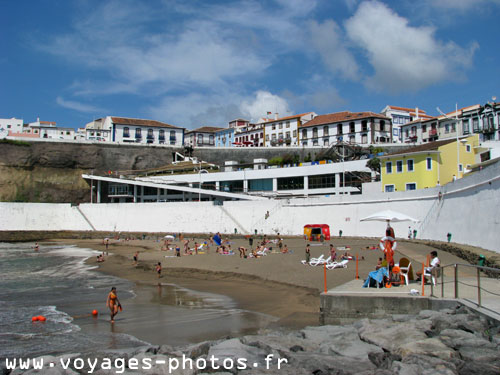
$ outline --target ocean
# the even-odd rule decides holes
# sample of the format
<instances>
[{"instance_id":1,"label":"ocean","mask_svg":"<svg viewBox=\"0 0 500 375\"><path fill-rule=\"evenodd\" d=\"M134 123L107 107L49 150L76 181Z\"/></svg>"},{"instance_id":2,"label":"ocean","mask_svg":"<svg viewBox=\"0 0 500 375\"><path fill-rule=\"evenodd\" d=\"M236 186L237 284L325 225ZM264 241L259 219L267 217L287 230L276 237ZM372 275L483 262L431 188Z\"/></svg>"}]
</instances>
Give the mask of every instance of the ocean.
<instances>
[{"instance_id":1,"label":"ocean","mask_svg":"<svg viewBox=\"0 0 500 375\"><path fill-rule=\"evenodd\" d=\"M154 344L181 345L233 335L252 334L276 319L266 315L238 309L235 302L226 296L189 290L173 284L161 284L157 286L138 286L126 280L100 273L93 267L84 263L87 258L99 254L93 250L58 244L41 244L38 253L33 250L34 243L0 243L0 359L14 357L31 357L69 353L84 353ZM124 311L117 316L115 325L109 323L109 312L105 305L106 298L111 286L116 286ZM41 315L47 318L46 322L32 322L31 317ZM96 308L100 314L94 318L91 313Z\"/></svg>"}]
</instances>

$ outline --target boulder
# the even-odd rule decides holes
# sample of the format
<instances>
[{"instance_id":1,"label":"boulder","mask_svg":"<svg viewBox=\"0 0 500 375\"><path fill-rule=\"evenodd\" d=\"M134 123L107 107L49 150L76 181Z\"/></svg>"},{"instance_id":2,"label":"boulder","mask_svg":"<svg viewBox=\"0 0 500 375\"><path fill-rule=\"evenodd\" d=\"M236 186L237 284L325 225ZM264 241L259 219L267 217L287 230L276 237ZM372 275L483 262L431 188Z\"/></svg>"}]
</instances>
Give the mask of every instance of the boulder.
<instances>
[{"instance_id":1,"label":"boulder","mask_svg":"<svg viewBox=\"0 0 500 375\"><path fill-rule=\"evenodd\" d=\"M444 344L437 338L427 338L427 339L410 342L403 345L396 349L394 352L402 357L403 359L408 356L415 355L420 355L432 357L436 357L440 358L444 360L448 360L452 358L458 357L458 353Z\"/></svg>"},{"instance_id":2,"label":"boulder","mask_svg":"<svg viewBox=\"0 0 500 375\"><path fill-rule=\"evenodd\" d=\"M425 333L415 327L412 322L404 323L398 323L387 321L383 321L377 320L376 322L368 320L364 320L362 325L358 331L359 335L362 340L380 347L387 351L394 352L399 348L410 343L426 339L427 337Z\"/></svg>"},{"instance_id":3,"label":"boulder","mask_svg":"<svg viewBox=\"0 0 500 375\"><path fill-rule=\"evenodd\" d=\"M363 360L337 355L328 355L313 353L304 353L300 352L291 357L288 365L288 369L293 369L293 372L287 371L282 366L282 373L287 374L350 374L359 374L368 373L372 374L375 369L375 365L368 360ZM280 373L278 370L273 373Z\"/></svg>"},{"instance_id":4,"label":"boulder","mask_svg":"<svg viewBox=\"0 0 500 375\"><path fill-rule=\"evenodd\" d=\"M210 347L207 356L209 359L213 356L219 360L215 362L220 366L223 365L224 360L236 362L240 359L245 359L248 366L253 366L253 364L257 364L259 366L265 366L265 359L269 353L255 346L244 345L237 337L232 339L226 340ZM274 360L278 359L275 356Z\"/></svg>"},{"instance_id":5,"label":"boulder","mask_svg":"<svg viewBox=\"0 0 500 375\"><path fill-rule=\"evenodd\" d=\"M452 348L457 349L465 346L481 348L489 348L493 349L497 348L497 345L475 334L461 330L450 329L446 329L440 332L439 338L444 344Z\"/></svg>"}]
</instances>

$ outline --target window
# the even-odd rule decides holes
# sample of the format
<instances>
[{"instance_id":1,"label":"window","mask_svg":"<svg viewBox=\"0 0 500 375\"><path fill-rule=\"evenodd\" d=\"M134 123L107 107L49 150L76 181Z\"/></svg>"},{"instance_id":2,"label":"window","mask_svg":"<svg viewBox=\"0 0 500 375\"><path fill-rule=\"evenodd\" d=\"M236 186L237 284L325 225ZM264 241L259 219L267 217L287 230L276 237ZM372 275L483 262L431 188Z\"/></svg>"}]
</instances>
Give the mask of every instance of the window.
<instances>
[{"instance_id":1,"label":"window","mask_svg":"<svg viewBox=\"0 0 500 375\"><path fill-rule=\"evenodd\" d=\"M355 131L355 124L354 122L350 122L349 125L349 129L350 133L354 133Z\"/></svg>"},{"instance_id":2,"label":"window","mask_svg":"<svg viewBox=\"0 0 500 375\"><path fill-rule=\"evenodd\" d=\"M406 186L406 191L415 190L416 190L416 183L407 183Z\"/></svg>"},{"instance_id":3,"label":"window","mask_svg":"<svg viewBox=\"0 0 500 375\"><path fill-rule=\"evenodd\" d=\"M318 137L318 130L315 126L312 131L313 133L312 132L313 136L311 137L316 138Z\"/></svg>"},{"instance_id":4,"label":"window","mask_svg":"<svg viewBox=\"0 0 500 375\"><path fill-rule=\"evenodd\" d=\"M335 175L333 174L327 174L325 175L321 175L309 176L308 183L309 189L331 188L335 187Z\"/></svg>"},{"instance_id":5,"label":"window","mask_svg":"<svg viewBox=\"0 0 500 375\"><path fill-rule=\"evenodd\" d=\"M469 132L469 120L467 119L465 120L463 120L463 134L469 134L470 130Z\"/></svg>"},{"instance_id":6,"label":"window","mask_svg":"<svg viewBox=\"0 0 500 375\"><path fill-rule=\"evenodd\" d=\"M289 139L291 138L291 133L292 132L288 131L286 133L286 138Z\"/></svg>"},{"instance_id":7,"label":"window","mask_svg":"<svg viewBox=\"0 0 500 375\"><path fill-rule=\"evenodd\" d=\"M424 134L427 130L427 125L422 125L422 131Z\"/></svg>"},{"instance_id":8,"label":"window","mask_svg":"<svg viewBox=\"0 0 500 375\"><path fill-rule=\"evenodd\" d=\"M136 128L135 131L135 138L138 139L142 138L141 129L142 128Z\"/></svg>"},{"instance_id":9,"label":"window","mask_svg":"<svg viewBox=\"0 0 500 375\"><path fill-rule=\"evenodd\" d=\"M128 127L124 127L123 130L123 138L129 138L130 136L129 132L129 128Z\"/></svg>"},{"instance_id":10,"label":"window","mask_svg":"<svg viewBox=\"0 0 500 375\"><path fill-rule=\"evenodd\" d=\"M198 134L197 137L197 143L199 144L203 144L203 136L202 134Z\"/></svg>"},{"instance_id":11,"label":"window","mask_svg":"<svg viewBox=\"0 0 500 375\"><path fill-rule=\"evenodd\" d=\"M446 123L445 126L445 133L449 133L450 129L450 127L448 123Z\"/></svg>"},{"instance_id":12,"label":"window","mask_svg":"<svg viewBox=\"0 0 500 375\"><path fill-rule=\"evenodd\" d=\"M408 159L407 162L407 171L409 172L413 172L414 170L414 160L412 159Z\"/></svg>"},{"instance_id":13,"label":"window","mask_svg":"<svg viewBox=\"0 0 500 375\"><path fill-rule=\"evenodd\" d=\"M397 173L402 173L403 171L403 162L402 160L398 160L397 162L396 160L396 169Z\"/></svg>"},{"instance_id":14,"label":"window","mask_svg":"<svg viewBox=\"0 0 500 375\"><path fill-rule=\"evenodd\" d=\"M479 130L479 122L478 118L473 118L473 131L476 132Z\"/></svg>"},{"instance_id":15,"label":"window","mask_svg":"<svg viewBox=\"0 0 500 375\"><path fill-rule=\"evenodd\" d=\"M153 138L153 129L148 129L147 138L148 140L152 140Z\"/></svg>"},{"instance_id":16,"label":"window","mask_svg":"<svg viewBox=\"0 0 500 375\"><path fill-rule=\"evenodd\" d=\"M386 174L392 174L392 162L386 162Z\"/></svg>"},{"instance_id":17,"label":"window","mask_svg":"<svg viewBox=\"0 0 500 375\"><path fill-rule=\"evenodd\" d=\"M209 135L209 144L214 144L214 135Z\"/></svg>"},{"instance_id":18,"label":"window","mask_svg":"<svg viewBox=\"0 0 500 375\"><path fill-rule=\"evenodd\" d=\"M349 136L349 142L350 144L354 144L355 142L355 137L356 136L353 135Z\"/></svg>"},{"instance_id":19,"label":"window","mask_svg":"<svg viewBox=\"0 0 500 375\"><path fill-rule=\"evenodd\" d=\"M282 129L283 128L283 124L281 121L279 124L279 129Z\"/></svg>"},{"instance_id":20,"label":"window","mask_svg":"<svg viewBox=\"0 0 500 375\"><path fill-rule=\"evenodd\" d=\"M364 144L368 143L368 135L366 134L362 134L361 141L362 144Z\"/></svg>"},{"instance_id":21,"label":"window","mask_svg":"<svg viewBox=\"0 0 500 375\"><path fill-rule=\"evenodd\" d=\"M304 177L300 176L302 177L292 177L278 178L277 180L278 190L292 190L303 189L304 187Z\"/></svg>"},{"instance_id":22,"label":"window","mask_svg":"<svg viewBox=\"0 0 500 375\"><path fill-rule=\"evenodd\" d=\"M385 185L385 192L394 192L395 190L395 186L393 185Z\"/></svg>"},{"instance_id":23,"label":"window","mask_svg":"<svg viewBox=\"0 0 500 375\"><path fill-rule=\"evenodd\" d=\"M171 132L170 130L170 135L169 137L171 144L176 142L176 133L173 129Z\"/></svg>"},{"instance_id":24,"label":"window","mask_svg":"<svg viewBox=\"0 0 500 375\"><path fill-rule=\"evenodd\" d=\"M329 144L329 139L327 138L323 140L324 146L328 146Z\"/></svg>"},{"instance_id":25,"label":"window","mask_svg":"<svg viewBox=\"0 0 500 375\"><path fill-rule=\"evenodd\" d=\"M341 135L342 133L343 135L343 128L342 124L338 124L337 127L337 134Z\"/></svg>"},{"instance_id":26,"label":"window","mask_svg":"<svg viewBox=\"0 0 500 375\"><path fill-rule=\"evenodd\" d=\"M272 130L276 130L276 124L272 124Z\"/></svg>"},{"instance_id":27,"label":"window","mask_svg":"<svg viewBox=\"0 0 500 375\"><path fill-rule=\"evenodd\" d=\"M319 144L317 139L314 139L313 142L313 146L318 146Z\"/></svg>"},{"instance_id":28,"label":"window","mask_svg":"<svg viewBox=\"0 0 500 375\"><path fill-rule=\"evenodd\" d=\"M164 141L165 139L165 131L162 129L160 129L159 132L159 139L160 141Z\"/></svg>"},{"instance_id":29,"label":"window","mask_svg":"<svg viewBox=\"0 0 500 375\"><path fill-rule=\"evenodd\" d=\"M297 137L297 130L293 130L293 136L294 138Z\"/></svg>"},{"instance_id":30,"label":"window","mask_svg":"<svg viewBox=\"0 0 500 375\"><path fill-rule=\"evenodd\" d=\"M324 126L323 129L323 136L329 136L329 128L328 126Z\"/></svg>"},{"instance_id":31,"label":"window","mask_svg":"<svg viewBox=\"0 0 500 375\"><path fill-rule=\"evenodd\" d=\"M432 158L428 157L427 159L426 157L426 166L427 170L432 170Z\"/></svg>"},{"instance_id":32,"label":"window","mask_svg":"<svg viewBox=\"0 0 500 375\"><path fill-rule=\"evenodd\" d=\"M287 121L286 124L286 128L289 128L290 126L290 121Z\"/></svg>"},{"instance_id":33,"label":"window","mask_svg":"<svg viewBox=\"0 0 500 375\"><path fill-rule=\"evenodd\" d=\"M383 131L389 131L390 129L390 127L388 123L386 128L385 120L381 120L380 123L380 130Z\"/></svg>"},{"instance_id":34,"label":"window","mask_svg":"<svg viewBox=\"0 0 500 375\"><path fill-rule=\"evenodd\" d=\"M363 120L361 124L362 124L362 131L366 132L367 130L368 132L368 128L367 121L365 120Z\"/></svg>"},{"instance_id":35,"label":"window","mask_svg":"<svg viewBox=\"0 0 500 375\"><path fill-rule=\"evenodd\" d=\"M466 152L470 153L471 151L471 146L472 145L468 144L466 146Z\"/></svg>"},{"instance_id":36,"label":"window","mask_svg":"<svg viewBox=\"0 0 500 375\"><path fill-rule=\"evenodd\" d=\"M272 140L275 141L277 137L277 135L276 134L272 134Z\"/></svg>"},{"instance_id":37,"label":"window","mask_svg":"<svg viewBox=\"0 0 500 375\"><path fill-rule=\"evenodd\" d=\"M265 137L265 140L268 141L269 141L269 137L268 133Z\"/></svg>"},{"instance_id":38,"label":"window","mask_svg":"<svg viewBox=\"0 0 500 375\"><path fill-rule=\"evenodd\" d=\"M463 165L461 164L459 164L459 172L462 172L463 170Z\"/></svg>"},{"instance_id":39,"label":"window","mask_svg":"<svg viewBox=\"0 0 500 375\"><path fill-rule=\"evenodd\" d=\"M303 139L307 139L307 131L308 130L304 129L302 131L302 137Z\"/></svg>"}]
</instances>

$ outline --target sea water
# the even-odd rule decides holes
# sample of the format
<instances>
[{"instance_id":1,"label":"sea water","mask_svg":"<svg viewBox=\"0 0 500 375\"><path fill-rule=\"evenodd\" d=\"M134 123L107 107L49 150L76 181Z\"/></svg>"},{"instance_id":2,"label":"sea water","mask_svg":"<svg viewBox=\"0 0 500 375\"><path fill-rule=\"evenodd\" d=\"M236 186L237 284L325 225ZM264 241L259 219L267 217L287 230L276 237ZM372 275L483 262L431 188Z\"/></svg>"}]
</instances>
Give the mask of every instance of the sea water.
<instances>
[{"instance_id":1,"label":"sea water","mask_svg":"<svg viewBox=\"0 0 500 375\"><path fill-rule=\"evenodd\" d=\"M160 284L156 287L136 286L129 281L97 272L94 268L84 263L87 258L98 255L97 251L58 244L42 244L39 251L33 251L34 243L0 243L0 359L8 357L32 357L51 354L96 352L101 350L140 346L148 344L162 344L179 345L232 335L252 333L272 321L272 317L239 310L233 300L221 295L193 291L169 284ZM117 287L119 298L125 310L117 315L115 324L110 324L109 312L105 304L111 286ZM46 316L46 322L32 322L31 317L41 315ZM99 311L98 318L91 315L93 308Z\"/></svg>"}]
</instances>

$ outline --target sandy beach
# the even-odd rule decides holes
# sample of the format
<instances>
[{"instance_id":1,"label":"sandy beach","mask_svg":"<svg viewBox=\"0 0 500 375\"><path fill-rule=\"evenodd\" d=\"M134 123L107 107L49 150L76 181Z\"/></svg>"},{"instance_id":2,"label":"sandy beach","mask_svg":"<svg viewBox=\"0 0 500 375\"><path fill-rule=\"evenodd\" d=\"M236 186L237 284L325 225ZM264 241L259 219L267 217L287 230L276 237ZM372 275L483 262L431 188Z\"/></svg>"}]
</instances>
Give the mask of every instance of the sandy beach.
<instances>
[{"instance_id":1,"label":"sandy beach","mask_svg":"<svg viewBox=\"0 0 500 375\"><path fill-rule=\"evenodd\" d=\"M280 253L276 244L270 243L272 250L268 255L257 258L239 258L238 246L250 247L247 239L243 237L228 239L235 255L227 255L215 254L216 246L211 246L209 250L200 251L197 255L184 255L183 244L178 240L170 243L170 247L181 246L181 257L176 257L174 250L162 251L163 239L159 238L140 240L110 239L108 249L109 254L102 263L97 263L95 258L90 258L87 263L98 266L99 271L130 280L142 287L172 284L198 291L225 295L233 299L240 309L266 314L278 318L270 327L301 328L306 326L319 324L319 295L324 289L324 267L313 267L301 264L301 260L305 258L305 244L311 243L311 257L316 257L322 254L329 256L329 243L340 249L337 253L342 254L346 251L353 255L359 254L358 272L360 279L364 279L368 273L374 269L378 259L382 254L378 246L378 239L362 238L336 238L323 244L318 242L307 242L301 237L284 238L283 242L291 251L286 254ZM403 256L409 257L413 264L421 264L433 248L417 242L402 241L398 243L395 255L396 262ZM327 289L333 288L356 278L356 262L351 260L347 268L327 270ZM87 239L69 240L65 239L57 241L100 251L106 251L103 239ZM439 256L443 264L464 261L453 255L440 251ZM189 237L191 249L197 243L204 243L208 238ZM162 277L158 278L155 267L158 262L162 263ZM136 251L140 252L137 267L133 263L133 256ZM260 236L254 239L254 246L262 240Z\"/></svg>"}]
</instances>

